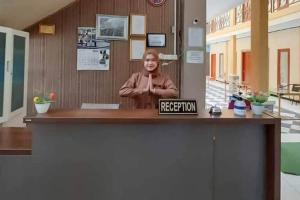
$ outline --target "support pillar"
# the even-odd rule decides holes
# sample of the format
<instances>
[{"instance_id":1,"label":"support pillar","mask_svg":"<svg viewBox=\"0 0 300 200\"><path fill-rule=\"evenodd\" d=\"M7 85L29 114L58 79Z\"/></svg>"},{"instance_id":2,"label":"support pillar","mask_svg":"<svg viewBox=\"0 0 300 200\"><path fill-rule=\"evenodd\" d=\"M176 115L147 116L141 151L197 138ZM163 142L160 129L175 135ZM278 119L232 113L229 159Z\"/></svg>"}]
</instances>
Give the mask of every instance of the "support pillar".
<instances>
[{"instance_id":1,"label":"support pillar","mask_svg":"<svg viewBox=\"0 0 300 200\"><path fill-rule=\"evenodd\" d=\"M196 99L198 104L198 111L202 112L205 108L205 103L206 69L205 71L206 63L206 55L205 57L206 48L206 0L181 0L182 15L181 22L182 20L182 25L181 29L183 33L182 46L182 52L184 56L182 60L181 71L181 98L190 99ZM192 41L188 42L192 39Z\"/></svg>"},{"instance_id":2,"label":"support pillar","mask_svg":"<svg viewBox=\"0 0 300 200\"><path fill-rule=\"evenodd\" d=\"M251 68L249 69L250 81L250 86L253 91L264 91L264 92L268 91L269 87L268 88L269 82L269 67L268 44L268 0L251 0Z\"/></svg>"},{"instance_id":3,"label":"support pillar","mask_svg":"<svg viewBox=\"0 0 300 200\"><path fill-rule=\"evenodd\" d=\"M234 35L233 37L232 35L228 43L228 68L227 75L237 75L237 58L236 41L236 36Z\"/></svg>"}]
</instances>

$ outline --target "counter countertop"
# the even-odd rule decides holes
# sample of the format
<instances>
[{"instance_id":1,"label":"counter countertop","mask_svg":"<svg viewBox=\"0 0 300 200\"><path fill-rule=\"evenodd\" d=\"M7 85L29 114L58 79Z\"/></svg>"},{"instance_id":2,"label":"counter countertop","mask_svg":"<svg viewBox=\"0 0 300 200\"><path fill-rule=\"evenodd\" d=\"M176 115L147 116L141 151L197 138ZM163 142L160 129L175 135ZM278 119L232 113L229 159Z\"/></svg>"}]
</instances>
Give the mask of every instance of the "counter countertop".
<instances>
[{"instance_id":1,"label":"counter countertop","mask_svg":"<svg viewBox=\"0 0 300 200\"><path fill-rule=\"evenodd\" d=\"M264 114L261 116L256 116L251 113L253 112L247 112L246 117L241 117L234 115L233 110L222 110L222 115L218 117L210 116L208 111L203 112L196 115L159 115L157 110L144 110L140 109L132 110L88 110L80 109L78 110L51 110L44 114L38 114L34 116L27 116L23 119L25 123L160 123L173 122L171 123L181 122L181 123L185 122L192 123L190 122L213 123L229 123L252 123L269 124L280 123L280 119Z\"/></svg>"},{"instance_id":2,"label":"counter countertop","mask_svg":"<svg viewBox=\"0 0 300 200\"><path fill-rule=\"evenodd\" d=\"M1 128L0 129L0 155L31 155L32 147L32 134L30 129L26 128L19 128L3 127Z\"/></svg>"}]
</instances>

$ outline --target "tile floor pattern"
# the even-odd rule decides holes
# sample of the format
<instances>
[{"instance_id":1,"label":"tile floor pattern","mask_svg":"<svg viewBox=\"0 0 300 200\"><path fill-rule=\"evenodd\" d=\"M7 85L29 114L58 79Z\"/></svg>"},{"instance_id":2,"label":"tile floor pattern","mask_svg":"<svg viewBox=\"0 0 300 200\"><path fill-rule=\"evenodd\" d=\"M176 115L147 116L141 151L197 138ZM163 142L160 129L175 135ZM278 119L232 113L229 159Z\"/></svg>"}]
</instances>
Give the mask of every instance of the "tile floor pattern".
<instances>
[{"instance_id":1,"label":"tile floor pattern","mask_svg":"<svg viewBox=\"0 0 300 200\"><path fill-rule=\"evenodd\" d=\"M227 108L228 104L228 100L231 93L227 92L226 96L228 97L225 100L225 93L224 84L222 85L218 83L213 83L212 80L208 86L207 84L206 93L206 108L208 108L214 105L216 105L222 108ZM300 135L300 120L282 120L281 128L281 132L284 133L299 133ZM281 111L281 115L287 117L298 119L300 119L300 113L293 112L289 110L282 108ZM278 111L278 107L276 105L273 111L277 112Z\"/></svg>"},{"instance_id":2,"label":"tile floor pattern","mask_svg":"<svg viewBox=\"0 0 300 200\"><path fill-rule=\"evenodd\" d=\"M281 200L296 200L300 199L300 176L298 176L287 174L281 173Z\"/></svg>"}]
</instances>

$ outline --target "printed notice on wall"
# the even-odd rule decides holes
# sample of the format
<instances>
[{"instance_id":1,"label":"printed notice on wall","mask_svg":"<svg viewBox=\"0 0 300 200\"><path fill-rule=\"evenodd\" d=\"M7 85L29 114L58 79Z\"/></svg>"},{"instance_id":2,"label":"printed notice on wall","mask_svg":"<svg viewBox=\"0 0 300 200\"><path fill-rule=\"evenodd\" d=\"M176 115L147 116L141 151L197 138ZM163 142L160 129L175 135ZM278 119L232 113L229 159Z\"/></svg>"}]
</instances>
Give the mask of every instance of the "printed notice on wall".
<instances>
[{"instance_id":1,"label":"printed notice on wall","mask_svg":"<svg viewBox=\"0 0 300 200\"><path fill-rule=\"evenodd\" d=\"M203 64L204 62L204 52L202 51L187 51L186 54L186 61L187 63L196 64Z\"/></svg>"},{"instance_id":2,"label":"printed notice on wall","mask_svg":"<svg viewBox=\"0 0 300 200\"><path fill-rule=\"evenodd\" d=\"M203 29L201 28L196 28L192 27L194 28L189 28L188 31L188 46L191 47L203 47Z\"/></svg>"},{"instance_id":3,"label":"printed notice on wall","mask_svg":"<svg viewBox=\"0 0 300 200\"><path fill-rule=\"evenodd\" d=\"M109 70L110 47L110 43L102 40L97 40L96 37L96 29L92 27L78 27L78 31L77 52L77 70Z\"/></svg>"}]
</instances>

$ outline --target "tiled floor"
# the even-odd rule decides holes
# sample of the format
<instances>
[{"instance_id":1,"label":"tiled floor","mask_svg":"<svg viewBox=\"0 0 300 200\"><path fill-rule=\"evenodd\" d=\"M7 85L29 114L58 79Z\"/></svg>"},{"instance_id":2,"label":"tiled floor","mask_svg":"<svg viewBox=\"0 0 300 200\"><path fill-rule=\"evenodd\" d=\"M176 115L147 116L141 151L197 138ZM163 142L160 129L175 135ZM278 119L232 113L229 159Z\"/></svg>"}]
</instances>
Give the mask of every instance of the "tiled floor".
<instances>
[{"instance_id":1,"label":"tiled floor","mask_svg":"<svg viewBox=\"0 0 300 200\"><path fill-rule=\"evenodd\" d=\"M282 120L281 128L282 138L282 142L300 142L300 104L291 104L291 102L286 100L282 100L281 103L282 107L281 112L281 116L284 116ZM206 95L206 108L215 105L219 106L222 108L227 108L228 104L228 98L231 94L227 91L229 86L226 86L226 99L225 96L225 84L220 82L212 81L207 82ZM291 175L282 173L281 176L281 200L296 200L300 199L300 176ZM274 97L270 97L270 101L271 100L276 102L274 110L276 113L278 110L278 98ZM290 119L284 119L285 117Z\"/></svg>"},{"instance_id":2,"label":"tiled floor","mask_svg":"<svg viewBox=\"0 0 300 200\"><path fill-rule=\"evenodd\" d=\"M284 133L296 133L294 134L300 133L300 104L291 104L291 102L287 100L283 99L281 101L282 106L281 107L281 115L282 117L283 115L281 132ZM228 99L231 94L227 91L226 94L226 99L225 96L225 84L223 83L218 82L214 81L209 81L209 84L207 84L206 95L206 107L208 108L213 105L217 105L223 108L227 108L228 104ZM278 98L276 97L270 97L269 101L270 100L276 102L274 110L274 112L278 112ZM228 90L228 86L226 86L227 90Z\"/></svg>"},{"instance_id":3,"label":"tiled floor","mask_svg":"<svg viewBox=\"0 0 300 200\"><path fill-rule=\"evenodd\" d=\"M296 200L300 199L300 176L296 176L282 173L281 176L281 200Z\"/></svg>"}]
</instances>

